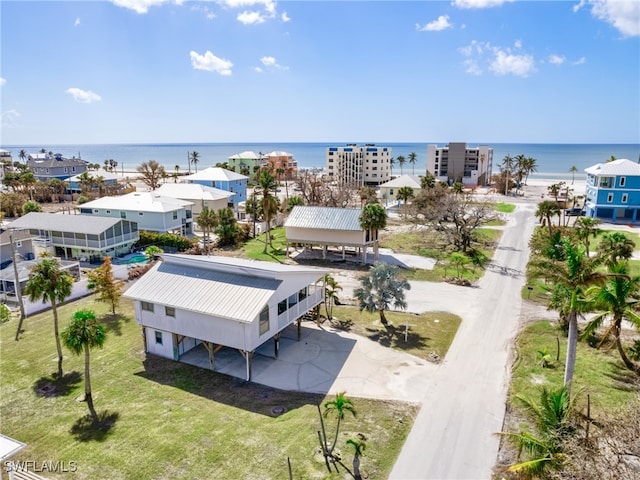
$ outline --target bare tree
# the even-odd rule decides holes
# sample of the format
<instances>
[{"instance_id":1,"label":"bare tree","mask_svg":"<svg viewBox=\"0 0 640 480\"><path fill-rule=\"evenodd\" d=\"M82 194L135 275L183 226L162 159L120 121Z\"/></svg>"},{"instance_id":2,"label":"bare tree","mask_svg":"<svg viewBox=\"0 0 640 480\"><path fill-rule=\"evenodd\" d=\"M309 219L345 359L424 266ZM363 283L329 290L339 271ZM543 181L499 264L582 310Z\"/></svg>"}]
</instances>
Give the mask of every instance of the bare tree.
<instances>
[{"instance_id":1,"label":"bare tree","mask_svg":"<svg viewBox=\"0 0 640 480\"><path fill-rule=\"evenodd\" d=\"M164 167L154 160L149 160L148 162L144 162L137 167L137 171L141 174L141 181L147 185L152 191L158 188L160 184L160 180L168 176Z\"/></svg>"}]
</instances>

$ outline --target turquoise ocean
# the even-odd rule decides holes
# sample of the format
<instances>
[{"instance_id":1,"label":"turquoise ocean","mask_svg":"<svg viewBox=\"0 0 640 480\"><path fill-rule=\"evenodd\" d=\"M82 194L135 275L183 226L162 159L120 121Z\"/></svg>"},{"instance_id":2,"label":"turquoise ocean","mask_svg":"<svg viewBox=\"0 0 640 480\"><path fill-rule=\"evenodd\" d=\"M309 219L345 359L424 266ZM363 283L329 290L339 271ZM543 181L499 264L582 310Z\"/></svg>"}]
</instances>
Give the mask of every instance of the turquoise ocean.
<instances>
[{"instance_id":1,"label":"turquoise ocean","mask_svg":"<svg viewBox=\"0 0 640 480\"><path fill-rule=\"evenodd\" d=\"M11 152L14 160L19 160L18 155L21 150L31 153L36 153L43 149L68 157L79 157L92 163L102 164L107 159L118 161L118 170L132 171L141 163L150 160L156 160L172 172L178 164L182 173L188 170L188 153L194 151L199 153L198 170L223 162L232 155L247 151L261 152L284 151L292 154L300 169L325 168L326 147L346 145L340 142L324 142L320 143L190 143L168 144L90 144L68 145L12 145L0 147ZM494 172L498 172L498 166L506 155L522 155L537 159L538 172L530 178L551 179L572 179L568 169L575 165L578 169L575 179L585 178L584 169L597 163L605 162L613 156L619 159L625 158L634 161L640 161L640 144L561 144L466 142L469 147L486 145L494 149ZM426 169L426 153L428 143L446 147L447 142L399 143L368 142L358 144L372 143L392 148L392 155L396 158L401 155L407 158L412 151L417 154L416 165L405 164L401 173L424 174ZM400 168L396 165L394 175L400 175Z\"/></svg>"}]
</instances>

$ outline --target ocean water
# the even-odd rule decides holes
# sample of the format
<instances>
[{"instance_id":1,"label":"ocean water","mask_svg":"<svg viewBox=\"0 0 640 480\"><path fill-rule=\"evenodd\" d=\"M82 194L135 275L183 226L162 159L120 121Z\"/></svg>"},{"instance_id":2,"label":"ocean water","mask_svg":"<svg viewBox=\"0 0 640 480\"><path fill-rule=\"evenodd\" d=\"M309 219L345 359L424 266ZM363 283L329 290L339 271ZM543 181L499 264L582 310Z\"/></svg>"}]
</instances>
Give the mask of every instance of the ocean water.
<instances>
[{"instance_id":1,"label":"ocean water","mask_svg":"<svg viewBox=\"0 0 640 480\"><path fill-rule=\"evenodd\" d=\"M188 153L196 150L199 154L198 170L223 162L232 155L247 151L267 153L273 151L285 151L292 154L300 168L325 168L326 147L346 145L342 142L323 142L319 143L207 143L155 144L106 144L2 146L0 148L11 151L14 160L19 160L18 155L21 149L29 153L36 153L43 149L68 157L76 156L93 163L102 164L107 158L118 161L118 170L132 171L141 163L150 160L155 160L173 172L177 164L182 172L188 171ZM494 173L498 171L498 166L506 155L532 157L537 160L538 170L531 178L571 179L573 175L569 171L572 165L577 167L576 180L585 178L584 169L598 163L605 162L613 156L619 159L624 158L634 161L640 161L640 144L542 144L467 142L468 146L488 145L494 149ZM445 147L447 142L401 143L376 142L376 146L391 146L394 158L403 155L406 159L412 151L417 154L416 165L405 164L402 173L425 174L427 145L432 143ZM402 172L396 164L394 171L396 176ZM360 142L359 145L375 142Z\"/></svg>"}]
</instances>

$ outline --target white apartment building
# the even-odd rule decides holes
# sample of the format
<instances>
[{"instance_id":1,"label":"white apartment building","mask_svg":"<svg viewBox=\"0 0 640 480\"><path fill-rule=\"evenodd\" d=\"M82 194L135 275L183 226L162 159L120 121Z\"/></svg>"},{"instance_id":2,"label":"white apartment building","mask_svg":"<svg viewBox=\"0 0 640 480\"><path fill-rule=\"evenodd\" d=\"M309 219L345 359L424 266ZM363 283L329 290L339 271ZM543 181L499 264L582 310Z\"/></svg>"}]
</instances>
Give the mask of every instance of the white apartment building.
<instances>
[{"instance_id":1,"label":"white apartment building","mask_svg":"<svg viewBox=\"0 0 640 480\"><path fill-rule=\"evenodd\" d=\"M440 181L444 181L449 183L460 182L467 186L487 186L491 181L493 157L493 149L487 146L469 147L463 142L451 142L443 148L433 144L427 145L427 172L431 173Z\"/></svg>"},{"instance_id":2,"label":"white apartment building","mask_svg":"<svg viewBox=\"0 0 640 480\"><path fill-rule=\"evenodd\" d=\"M328 147L326 158L327 171L328 175L341 184L357 186L376 186L391 180L391 168L392 148L375 146L374 144L366 144L362 146L355 144L348 144L341 147Z\"/></svg>"}]
</instances>

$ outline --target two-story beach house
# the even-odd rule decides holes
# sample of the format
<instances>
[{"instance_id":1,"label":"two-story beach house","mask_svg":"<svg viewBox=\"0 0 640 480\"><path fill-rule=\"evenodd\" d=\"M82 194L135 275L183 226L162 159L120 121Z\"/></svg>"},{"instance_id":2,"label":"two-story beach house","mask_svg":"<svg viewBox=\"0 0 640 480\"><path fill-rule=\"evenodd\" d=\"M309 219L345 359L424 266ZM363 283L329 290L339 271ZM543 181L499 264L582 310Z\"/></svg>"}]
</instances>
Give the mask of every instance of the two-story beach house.
<instances>
[{"instance_id":1,"label":"two-story beach house","mask_svg":"<svg viewBox=\"0 0 640 480\"><path fill-rule=\"evenodd\" d=\"M96 216L126 219L137 223L139 229L162 233L174 233L184 235L192 233L193 229L192 207L193 202L160 195L155 191L150 192L133 192L125 195L109 197L104 197L79 205L80 214L88 216Z\"/></svg>"},{"instance_id":2,"label":"two-story beach house","mask_svg":"<svg viewBox=\"0 0 640 480\"><path fill-rule=\"evenodd\" d=\"M408 187L412 189L415 197L421 192L421 181L420 176L404 174L380 185L378 195L381 198L384 205L396 203L397 199L398 190L404 187Z\"/></svg>"},{"instance_id":3,"label":"two-story beach house","mask_svg":"<svg viewBox=\"0 0 640 480\"><path fill-rule=\"evenodd\" d=\"M619 159L613 161L597 164L586 169L587 179L585 194L585 212L586 216L599 218L605 221L633 223L637 222L640 205L640 164L634 162L627 159Z\"/></svg>"},{"instance_id":4,"label":"two-story beach house","mask_svg":"<svg viewBox=\"0 0 640 480\"><path fill-rule=\"evenodd\" d=\"M303 316L324 301L324 270L229 257L174 255L164 254L162 260L126 291L124 297L134 300L136 322L142 326L146 352L152 354L179 361L184 354L196 348L207 349L210 369L215 369L214 354L223 347L235 349L244 357L246 364L246 381L251 380L251 358L258 347L273 337L277 356L280 333L294 322L300 322Z\"/></svg>"},{"instance_id":5,"label":"two-story beach house","mask_svg":"<svg viewBox=\"0 0 640 480\"><path fill-rule=\"evenodd\" d=\"M79 193L86 190L90 190L102 195L104 191L108 191L113 192L117 190L118 182L123 178L116 173L102 170L103 171L89 171L69 177L66 181L68 186L67 189L69 193Z\"/></svg>"},{"instance_id":6,"label":"two-story beach house","mask_svg":"<svg viewBox=\"0 0 640 480\"><path fill-rule=\"evenodd\" d=\"M233 198L235 194L228 191L193 183L164 183L155 192L162 196L185 200L193 203L192 210L195 222L204 207L217 211L229 207L233 208Z\"/></svg>"},{"instance_id":7,"label":"two-story beach house","mask_svg":"<svg viewBox=\"0 0 640 480\"><path fill-rule=\"evenodd\" d=\"M116 256L130 252L132 247L139 239L138 226L136 222L124 219L94 216L67 215L38 212L32 212L8 224L8 229L28 231L32 237L33 249L35 256L44 251L65 259L77 259L83 261L100 262L104 256Z\"/></svg>"},{"instance_id":8,"label":"two-story beach house","mask_svg":"<svg viewBox=\"0 0 640 480\"><path fill-rule=\"evenodd\" d=\"M29 168L37 179L43 182L55 178L61 180L65 180L72 176L82 173L87 170L88 162L77 158L65 158L60 154L56 154L50 155L46 153L39 153L37 154L30 154L26 163Z\"/></svg>"},{"instance_id":9,"label":"two-story beach house","mask_svg":"<svg viewBox=\"0 0 640 480\"><path fill-rule=\"evenodd\" d=\"M258 170L263 166L264 160L264 155L260 153L257 154L252 151L245 151L238 154L235 154L227 158L227 163L230 169L237 173L250 177L250 179L255 180Z\"/></svg>"},{"instance_id":10,"label":"two-story beach house","mask_svg":"<svg viewBox=\"0 0 640 480\"><path fill-rule=\"evenodd\" d=\"M227 191L235 194L232 198L232 207L237 213L239 203L246 201L247 197L247 184L250 177L218 167L210 167L191 175L185 176L184 179L187 183L194 183Z\"/></svg>"}]
</instances>

